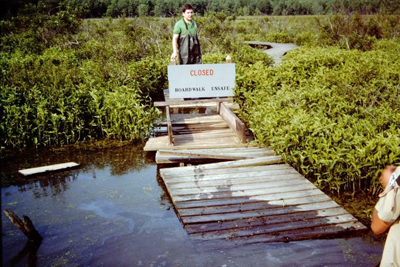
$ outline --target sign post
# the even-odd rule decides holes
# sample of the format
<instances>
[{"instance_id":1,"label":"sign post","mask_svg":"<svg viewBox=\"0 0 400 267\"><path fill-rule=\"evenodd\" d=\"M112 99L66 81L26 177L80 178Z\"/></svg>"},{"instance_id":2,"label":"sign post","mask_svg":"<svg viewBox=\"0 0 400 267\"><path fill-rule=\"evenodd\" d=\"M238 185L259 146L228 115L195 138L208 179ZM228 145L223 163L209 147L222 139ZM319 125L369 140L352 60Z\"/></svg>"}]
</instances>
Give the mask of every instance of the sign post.
<instances>
[{"instance_id":1,"label":"sign post","mask_svg":"<svg viewBox=\"0 0 400 267\"><path fill-rule=\"evenodd\" d=\"M169 95L170 98L199 98L222 97L234 96L233 89L235 85L235 64L209 64L187 65L168 65Z\"/></svg>"}]
</instances>

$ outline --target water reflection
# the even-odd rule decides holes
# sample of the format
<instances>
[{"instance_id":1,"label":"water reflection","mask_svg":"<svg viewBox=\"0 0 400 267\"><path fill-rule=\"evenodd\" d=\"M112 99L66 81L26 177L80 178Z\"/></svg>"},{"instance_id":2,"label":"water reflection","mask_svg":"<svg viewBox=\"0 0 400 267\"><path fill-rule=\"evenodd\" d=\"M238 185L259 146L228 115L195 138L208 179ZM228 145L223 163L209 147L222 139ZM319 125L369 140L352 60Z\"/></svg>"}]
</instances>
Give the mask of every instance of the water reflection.
<instances>
[{"instance_id":1,"label":"water reflection","mask_svg":"<svg viewBox=\"0 0 400 267\"><path fill-rule=\"evenodd\" d=\"M18 186L19 192L35 189L35 197L52 195L56 195L68 190L68 183L77 179L77 173L83 171L91 171L95 180L96 176L95 169L102 169L110 166L112 175L122 175L133 170L139 170L148 164L154 162L151 156L147 156L143 150L143 145L134 145L130 144L122 147L106 148L98 148L92 144L89 146L83 146L77 147L71 146L59 148L47 149L36 149L26 150L22 152L16 151L1 155L0 175L2 188L13 185ZM57 172L48 173L25 177L18 173L18 170L61 163L71 161L76 162L80 164L79 169L75 170L65 170Z\"/></svg>"},{"instance_id":2,"label":"water reflection","mask_svg":"<svg viewBox=\"0 0 400 267\"><path fill-rule=\"evenodd\" d=\"M343 247L351 247L355 252L348 253L356 259L359 266L371 265L372 260L364 255L381 255L381 249L363 245L365 241L360 239L338 240L281 244L274 244L240 247L228 250L215 243L194 243L188 237L187 233L178 219L161 180L157 175L157 168L153 160L154 155L147 156L140 146L130 146L106 149L90 148L33 151L27 154L16 154L3 160L0 172L2 182L0 210L10 209L20 216L26 213L32 220L35 227L43 237L42 243L35 246L26 242L26 237L2 214L2 266L11 266L168 266L256 266L265 264L272 256L283 262L273 266L295 266L301 261L313 266L356 266L343 260ZM52 164L73 161L82 164L78 169L47 174L30 178L23 177L16 174L19 169ZM325 260L324 255L331 254L335 252L332 262Z\"/></svg>"},{"instance_id":3,"label":"water reflection","mask_svg":"<svg viewBox=\"0 0 400 267\"><path fill-rule=\"evenodd\" d=\"M158 216L161 222L165 211L169 210L168 205L160 205L160 197L163 193L156 180L156 167L152 155L147 156L140 145L131 145L112 148L91 148L44 149L15 154L3 159L0 171L2 184L1 195L1 209L9 208L19 215L27 214L31 218L36 228L44 238L42 243L26 242L25 236L2 214L2 260L3 266L79 266L83 262L89 261L96 249L103 246L106 241L121 236L133 235L136 228L136 222L142 225L144 217L151 217ZM47 173L30 177L25 177L18 174L19 169L48 165L68 161L78 162L82 165L76 169Z\"/></svg>"},{"instance_id":4,"label":"water reflection","mask_svg":"<svg viewBox=\"0 0 400 267\"><path fill-rule=\"evenodd\" d=\"M43 241L37 241L31 242L33 241L27 241L24 247L18 254L13 257L10 263L10 266L18 266L18 265L26 256L28 257L27 262L29 267L34 267L38 266L37 262L38 260L37 253L39 249L42 242Z\"/></svg>"}]
</instances>

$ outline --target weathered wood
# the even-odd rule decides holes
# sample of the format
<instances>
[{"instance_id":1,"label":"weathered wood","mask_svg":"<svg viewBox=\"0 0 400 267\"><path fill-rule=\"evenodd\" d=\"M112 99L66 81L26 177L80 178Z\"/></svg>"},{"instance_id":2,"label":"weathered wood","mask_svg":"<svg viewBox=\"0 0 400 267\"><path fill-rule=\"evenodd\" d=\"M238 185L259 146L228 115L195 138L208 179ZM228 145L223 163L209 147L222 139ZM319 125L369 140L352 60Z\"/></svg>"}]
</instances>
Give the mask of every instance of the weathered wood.
<instances>
[{"instance_id":1,"label":"weathered wood","mask_svg":"<svg viewBox=\"0 0 400 267\"><path fill-rule=\"evenodd\" d=\"M246 128L244 123L223 103L221 103L223 102L219 103L219 113L224 120L226 121L229 126L236 134L241 143L246 143L246 136L245 132Z\"/></svg>"},{"instance_id":2,"label":"weathered wood","mask_svg":"<svg viewBox=\"0 0 400 267\"><path fill-rule=\"evenodd\" d=\"M357 221L354 217L348 214L344 214L340 215L327 217L318 218L320 217L300 220L291 221L290 223L284 222L285 223L266 224L254 227L250 227L239 229L235 229L235 231L229 230L223 230L216 232L211 232L192 234L191 237L193 238L210 239L225 239L242 237L254 235L274 234L278 232L298 230L302 230L305 232L309 231L310 228L327 226L336 225L343 223L356 223Z\"/></svg>"},{"instance_id":3,"label":"weathered wood","mask_svg":"<svg viewBox=\"0 0 400 267\"><path fill-rule=\"evenodd\" d=\"M146 143L145 148L144 146L144 151L156 151L160 149L165 149L165 148L177 150L184 149L202 149L211 147L216 148L244 147L248 147L248 144L243 144L239 143L234 139L237 137L232 137L228 138L213 140L206 143L200 143L195 141L191 142L187 141L178 143L175 139L174 146L168 146L167 136L159 136L154 138L150 138Z\"/></svg>"},{"instance_id":4,"label":"weathered wood","mask_svg":"<svg viewBox=\"0 0 400 267\"><path fill-rule=\"evenodd\" d=\"M323 236L351 231L366 230L365 226L357 222L357 220L291 167L286 164L279 164L255 166L253 160L239 160L232 162L223 162L190 167L161 169L160 174L165 183L178 214L185 228L193 239L231 239L235 242L243 243L264 242L275 242L316 238ZM188 151L180 151L176 154L184 154ZM195 153L201 154L202 150ZM288 236L282 238L283 234Z\"/></svg>"},{"instance_id":5,"label":"weathered wood","mask_svg":"<svg viewBox=\"0 0 400 267\"><path fill-rule=\"evenodd\" d=\"M168 136L168 143L169 145L173 145L174 144L174 140L172 127L170 115L170 110L169 106L166 106L166 114L167 120Z\"/></svg>"},{"instance_id":6,"label":"weathered wood","mask_svg":"<svg viewBox=\"0 0 400 267\"><path fill-rule=\"evenodd\" d=\"M273 165L249 166L239 166L231 169L227 168L218 169L218 168L203 169L201 168L185 169L181 171L174 170L176 175L166 170L162 170L162 174L169 183L185 182L196 181L194 182L212 180L230 179L234 179L237 177L245 179L245 180L251 176L256 176L257 178L258 174L262 175L267 179L274 179L273 176L277 175L300 174L285 164L271 164Z\"/></svg>"},{"instance_id":7,"label":"weathered wood","mask_svg":"<svg viewBox=\"0 0 400 267\"><path fill-rule=\"evenodd\" d=\"M289 187L300 184L304 184L304 181L295 177L291 178L293 179L280 181L281 180L273 181L264 181L260 180L256 182L252 183L234 184L228 183L220 185L210 186L200 186L189 188L179 188L171 189L170 194L174 196L190 195L203 194L211 194L209 195L221 194L227 191L231 196L236 194L236 192L240 192L250 190L267 188L284 187Z\"/></svg>"},{"instance_id":8,"label":"weathered wood","mask_svg":"<svg viewBox=\"0 0 400 267\"><path fill-rule=\"evenodd\" d=\"M238 204L253 203L257 203L263 201L272 201L276 200L296 198L313 196L317 196L323 194L321 191L311 187L307 189L299 191L281 192L268 193L257 195L251 197L245 196L238 196L234 198L229 198L221 199L215 198L200 200L194 200L178 202L175 202L175 206L179 209L187 209L203 207L221 206L226 205Z\"/></svg>"},{"instance_id":9,"label":"weathered wood","mask_svg":"<svg viewBox=\"0 0 400 267\"><path fill-rule=\"evenodd\" d=\"M224 122L223 118L219 115L213 115L203 114L199 117L197 113L196 115L198 116L190 116L190 114L173 114L171 119L171 123L175 126L180 125L203 124L210 123L222 123Z\"/></svg>"},{"instance_id":10,"label":"weathered wood","mask_svg":"<svg viewBox=\"0 0 400 267\"><path fill-rule=\"evenodd\" d=\"M220 98L216 99L210 99L190 100L185 100L183 101L178 99L178 100L160 101L158 101L154 102L154 107L161 107L177 105L182 105L182 104L191 106L196 105L207 104L211 103L215 103L215 105L220 102L233 102L233 98Z\"/></svg>"},{"instance_id":11,"label":"weathered wood","mask_svg":"<svg viewBox=\"0 0 400 267\"><path fill-rule=\"evenodd\" d=\"M268 172L269 175L282 174L293 174L298 173L292 168L286 164L281 164L246 166L239 166L231 169L225 168L218 169L218 165L214 165L208 168L204 168L204 167L212 164L205 164L198 167L187 168L181 169L173 168L169 168L161 169L160 173L164 180L169 183L181 182L198 181L201 175L202 180L216 179L220 179L230 174L234 175L237 173L245 176L242 178L248 177L259 171L260 172Z\"/></svg>"},{"instance_id":12,"label":"weathered wood","mask_svg":"<svg viewBox=\"0 0 400 267\"><path fill-rule=\"evenodd\" d=\"M296 208L296 206L304 204L317 203L325 201L330 201L330 198L323 194L319 194L319 195L296 198L282 199L267 201L263 201L244 203L234 204L219 206L204 207L185 209L180 209L179 212L180 216L201 216L214 214L227 213L235 213L247 211L261 210L268 209L275 209L280 207L287 208L288 212L290 210L288 207Z\"/></svg>"},{"instance_id":13,"label":"weathered wood","mask_svg":"<svg viewBox=\"0 0 400 267\"><path fill-rule=\"evenodd\" d=\"M168 175L168 173L175 173L189 172L193 172L198 173L206 171L204 170L219 169L231 168L248 167L252 166L271 165L276 164L283 163L281 156L265 156L267 157L262 157L254 159L249 159L233 161L217 163L207 164L196 166L182 168L176 169L175 168L163 169L159 172L162 174Z\"/></svg>"},{"instance_id":14,"label":"weathered wood","mask_svg":"<svg viewBox=\"0 0 400 267\"><path fill-rule=\"evenodd\" d=\"M233 230L237 228L253 227L258 226L268 225L272 225L280 223L292 223L296 221L300 221L315 218L316 212L314 211L304 211L302 212L297 212L289 214L283 214L273 215L262 217L258 217L241 219L230 221L223 221L215 222L204 224L189 224L185 227L189 234L198 233L218 231L225 230ZM335 207L337 208L326 209L318 211L318 217L321 218L332 216L337 216L341 215L348 214L344 209L340 207Z\"/></svg>"},{"instance_id":15,"label":"weathered wood","mask_svg":"<svg viewBox=\"0 0 400 267\"><path fill-rule=\"evenodd\" d=\"M241 245L257 243L280 242L287 242L296 241L319 238L327 236L333 236L339 234L341 234L358 231L365 231L367 228L361 224L356 222L345 223L320 226L316 227L295 229L293 230L281 231L265 234L246 236L246 238L237 238L232 240L236 246Z\"/></svg>"},{"instance_id":16,"label":"weathered wood","mask_svg":"<svg viewBox=\"0 0 400 267\"><path fill-rule=\"evenodd\" d=\"M15 213L8 209L7 209L3 211L6 215L15 226L19 229L20 229L23 234L27 237L29 241L36 242L40 241L43 239L42 237L35 228L31 220L28 216L23 215L22 221Z\"/></svg>"},{"instance_id":17,"label":"weathered wood","mask_svg":"<svg viewBox=\"0 0 400 267\"><path fill-rule=\"evenodd\" d=\"M212 194L198 194L184 195L180 195L172 196L175 202L189 201L198 200L204 200L213 198L214 199L231 199L233 198L231 194L224 192L217 192ZM269 188L249 189L245 191L239 191L235 192L235 198L241 198L239 197L248 198L250 197L255 199L261 195L274 194L277 192L284 192L288 191L281 187L274 188ZM291 186L292 192L300 191L305 190L309 190L313 188L313 184L298 184Z\"/></svg>"},{"instance_id":18,"label":"weathered wood","mask_svg":"<svg viewBox=\"0 0 400 267\"><path fill-rule=\"evenodd\" d=\"M296 179L300 179L303 177L301 175L295 172L289 171L283 171L279 174L271 174L267 171L261 171L259 172L238 173L215 175L211 175L202 177L200 176L196 179L186 179L186 177L180 177L180 180L176 180L168 179L169 188L172 190L177 189L190 188L199 187L197 188L218 187L225 187L244 184L249 184L253 183L262 184L268 184L271 182L275 182L291 180Z\"/></svg>"},{"instance_id":19,"label":"weathered wood","mask_svg":"<svg viewBox=\"0 0 400 267\"><path fill-rule=\"evenodd\" d=\"M159 150L158 153L163 154L169 154L175 156L197 157L207 158L222 159L234 160L238 159L255 158L250 155L251 156L239 155L233 155L213 154L204 152L200 152L182 151L183 150L177 151L171 151Z\"/></svg>"},{"instance_id":20,"label":"weathered wood","mask_svg":"<svg viewBox=\"0 0 400 267\"><path fill-rule=\"evenodd\" d=\"M38 167L20 170L19 169L19 173L25 176L27 176L41 173L53 171L56 171L64 169L73 168L79 166L79 164L74 162L66 162L68 163L57 164L45 166Z\"/></svg>"},{"instance_id":21,"label":"weathered wood","mask_svg":"<svg viewBox=\"0 0 400 267\"><path fill-rule=\"evenodd\" d=\"M299 205L294 208L290 207L285 207L270 209L265 209L245 211L233 213L212 214L201 216L185 216L181 217L182 221L186 224L191 223L200 223L221 221L228 220L233 220L246 218L250 218L264 216L268 216L282 214L286 214L295 212L306 211L317 211L321 209L327 209L332 208L339 207L338 204L333 201L328 201L324 202L305 204Z\"/></svg>"},{"instance_id":22,"label":"weathered wood","mask_svg":"<svg viewBox=\"0 0 400 267\"><path fill-rule=\"evenodd\" d=\"M222 159L232 160L252 158L275 155L275 153L270 149L245 150L237 151L239 150L233 151L221 150L209 149L211 150L205 149L200 150L178 150L180 151L172 150L160 150L157 152L161 157L161 155L166 156L168 155L173 156L179 156L195 158L199 158Z\"/></svg>"}]
</instances>

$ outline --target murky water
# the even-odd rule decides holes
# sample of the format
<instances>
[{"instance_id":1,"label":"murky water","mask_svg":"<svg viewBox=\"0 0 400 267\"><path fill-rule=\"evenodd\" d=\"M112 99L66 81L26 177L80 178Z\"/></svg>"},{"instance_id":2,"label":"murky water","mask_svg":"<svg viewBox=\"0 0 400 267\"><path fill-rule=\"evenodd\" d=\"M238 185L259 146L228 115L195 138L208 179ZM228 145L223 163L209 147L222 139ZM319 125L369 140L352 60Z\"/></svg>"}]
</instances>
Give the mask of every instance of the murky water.
<instances>
[{"instance_id":1,"label":"murky water","mask_svg":"<svg viewBox=\"0 0 400 267\"><path fill-rule=\"evenodd\" d=\"M26 238L9 220L2 211L2 266L372 266L378 263L382 250L382 242L375 240L369 235L359 237L271 244L260 244L238 247L230 246L229 241L213 242L193 242L187 235L174 211L172 204L163 189L162 183L157 177L157 167L153 160L153 155L145 155L140 146L131 145L112 149L95 148L67 149L34 151L2 160L1 169L1 210L10 209L19 216L28 215L43 238L42 244L35 247L28 243ZM19 169L58 163L72 161L82 164L80 168L28 178L16 174Z\"/></svg>"}]
</instances>

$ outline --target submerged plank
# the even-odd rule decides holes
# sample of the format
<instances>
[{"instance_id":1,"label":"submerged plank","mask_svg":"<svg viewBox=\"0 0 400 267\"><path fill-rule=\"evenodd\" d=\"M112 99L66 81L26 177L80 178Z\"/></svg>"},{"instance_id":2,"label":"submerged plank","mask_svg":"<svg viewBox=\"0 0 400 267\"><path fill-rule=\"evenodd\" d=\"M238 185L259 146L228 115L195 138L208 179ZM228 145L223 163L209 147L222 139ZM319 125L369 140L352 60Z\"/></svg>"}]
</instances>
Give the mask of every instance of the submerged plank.
<instances>
[{"instance_id":1,"label":"submerged plank","mask_svg":"<svg viewBox=\"0 0 400 267\"><path fill-rule=\"evenodd\" d=\"M74 162L69 162L65 163L51 165L38 167L20 170L19 169L19 173L25 176L27 176L41 173L55 171L64 169L71 168L79 166L79 164Z\"/></svg>"}]
</instances>

